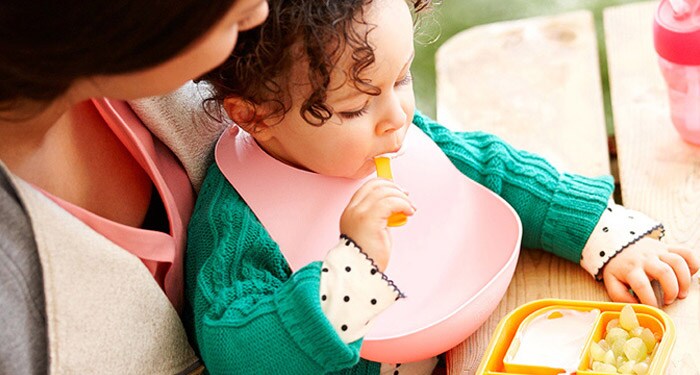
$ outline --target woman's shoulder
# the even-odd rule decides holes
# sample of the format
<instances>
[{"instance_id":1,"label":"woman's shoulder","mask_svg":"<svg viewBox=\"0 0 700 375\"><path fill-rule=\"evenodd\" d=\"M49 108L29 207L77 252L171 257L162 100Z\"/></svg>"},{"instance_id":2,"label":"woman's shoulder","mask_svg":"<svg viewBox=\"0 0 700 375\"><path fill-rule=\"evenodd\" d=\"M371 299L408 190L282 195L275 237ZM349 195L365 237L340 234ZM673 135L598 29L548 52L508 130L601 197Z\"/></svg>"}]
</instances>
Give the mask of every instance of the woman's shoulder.
<instances>
[{"instance_id":1,"label":"woman's shoulder","mask_svg":"<svg viewBox=\"0 0 700 375\"><path fill-rule=\"evenodd\" d=\"M212 108L206 111L204 104L210 94L211 87L204 82L196 83L190 81L171 94L128 101L130 107L148 129L168 147L178 158L186 170L195 188L199 189L208 167L212 160L211 156L217 140L230 123L225 114L217 112Z\"/></svg>"},{"instance_id":2,"label":"woman's shoulder","mask_svg":"<svg viewBox=\"0 0 700 375\"><path fill-rule=\"evenodd\" d=\"M18 252L23 248L32 248L36 249L33 233L30 223L30 219L15 188L9 173L0 161L0 217L4 218L0 222L0 231L3 235L0 238L0 247L6 255L10 252Z\"/></svg>"}]
</instances>

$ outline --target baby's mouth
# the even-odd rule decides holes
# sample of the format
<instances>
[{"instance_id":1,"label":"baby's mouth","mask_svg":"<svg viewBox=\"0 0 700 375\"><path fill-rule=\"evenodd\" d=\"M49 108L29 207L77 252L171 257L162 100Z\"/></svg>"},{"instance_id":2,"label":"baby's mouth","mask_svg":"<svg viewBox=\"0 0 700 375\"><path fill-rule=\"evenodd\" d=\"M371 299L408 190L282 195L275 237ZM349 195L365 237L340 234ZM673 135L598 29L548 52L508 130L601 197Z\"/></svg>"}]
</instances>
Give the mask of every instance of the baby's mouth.
<instances>
[{"instance_id":1,"label":"baby's mouth","mask_svg":"<svg viewBox=\"0 0 700 375\"><path fill-rule=\"evenodd\" d=\"M386 157L392 159L400 156L404 154L405 152L405 148L403 143L402 145L396 148L395 150L377 155L376 154L375 158L383 157Z\"/></svg>"}]
</instances>

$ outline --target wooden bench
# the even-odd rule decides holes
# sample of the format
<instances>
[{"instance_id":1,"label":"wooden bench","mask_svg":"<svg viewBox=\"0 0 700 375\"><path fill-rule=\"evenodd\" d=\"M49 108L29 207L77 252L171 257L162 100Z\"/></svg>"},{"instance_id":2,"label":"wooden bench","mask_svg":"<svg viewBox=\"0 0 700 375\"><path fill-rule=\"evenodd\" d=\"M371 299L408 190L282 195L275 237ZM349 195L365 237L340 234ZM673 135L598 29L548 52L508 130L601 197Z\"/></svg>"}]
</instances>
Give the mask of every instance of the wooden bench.
<instances>
[{"instance_id":1,"label":"wooden bench","mask_svg":"<svg viewBox=\"0 0 700 375\"><path fill-rule=\"evenodd\" d=\"M592 14L587 10L564 14L479 26L456 35L439 48L436 59L437 79L437 119L453 130L481 130L496 134L515 146L544 156L562 169L589 176L611 173L595 27ZM668 238L696 248L700 245L700 229L696 229L700 213L699 149L683 144L673 130L665 107L665 93L650 43L653 2L610 8L605 13L614 115L623 203L661 220L666 224ZM539 298L559 298L609 301L602 284L596 282L579 266L538 250L522 251L511 285L500 304L487 322L465 342L448 353L447 362L449 374L474 374L500 318L521 304ZM694 374L700 366L698 337L700 333L700 286L696 277L690 297L665 308L679 326L679 334L669 373Z\"/></svg>"}]
</instances>

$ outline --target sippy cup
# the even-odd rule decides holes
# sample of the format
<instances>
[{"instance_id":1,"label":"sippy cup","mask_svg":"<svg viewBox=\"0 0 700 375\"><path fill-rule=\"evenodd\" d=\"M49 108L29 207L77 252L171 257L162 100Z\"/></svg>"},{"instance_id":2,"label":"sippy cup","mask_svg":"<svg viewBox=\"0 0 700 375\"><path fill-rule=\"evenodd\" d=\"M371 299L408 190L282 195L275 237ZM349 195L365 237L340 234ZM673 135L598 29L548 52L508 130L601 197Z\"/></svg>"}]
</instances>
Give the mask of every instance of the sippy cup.
<instances>
[{"instance_id":1,"label":"sippy cup","mask_svg":"<svg viewBox=\"0 0 700 375\"><path fill-rule=\"evenodd\" d=\"M671 118L675 127L685 141L695 144L700 145L700 0L662 0L659 5L654 18L654 45L659 57L659 64L668 88Z\"/></svg>"}]
</instances>

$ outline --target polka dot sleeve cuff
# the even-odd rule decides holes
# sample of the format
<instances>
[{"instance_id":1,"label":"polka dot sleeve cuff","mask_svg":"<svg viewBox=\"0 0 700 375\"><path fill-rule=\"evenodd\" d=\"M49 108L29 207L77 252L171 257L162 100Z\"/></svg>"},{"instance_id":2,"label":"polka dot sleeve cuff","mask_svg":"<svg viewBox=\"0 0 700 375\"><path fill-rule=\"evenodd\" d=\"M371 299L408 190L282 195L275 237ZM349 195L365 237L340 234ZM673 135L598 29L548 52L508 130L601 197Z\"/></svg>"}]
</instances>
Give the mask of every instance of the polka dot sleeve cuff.
<instances>
[{"instance_id":1,"label":"polka dot sleeve cuff","mask_svg":"<svg viewBox=\"0 0 700 375\"><path fill-rule=\"evenodd\" d=\"M629 246L645 236L650 236L659 240L664 234L663 225L643 214L616 204L610 201L583 249L580 262L581 266L600 282L602 278L602 269L612 258Z\"/></svg>"},{"instance_id":2,"label":"polka dot sleeve cuff","mask_svg":"<svg viewBox=\"0 0 700 375\"><path fill-rule=\"evenodd\" d=\"M421 361L405 363L387 364L382 362L380 369L380 375L431 375L436 367L438 361L437 357L433 357Z\"/></svg>"},{"instance_id":3,"label":"polka dot sleeve cuff","mask_svg":"<svg viewBox=\"0 0 700 375\"><path fill-rule=\"evenodd\" d=\"M378 269L371 259L350 239L342 235L339 244L328 253L323 263L320 284L320 296L322 310L344 343L351 343L363 337L369 329L372 321L376 316L404 296L389 278Z\"/></svg>"}]
</instances>

